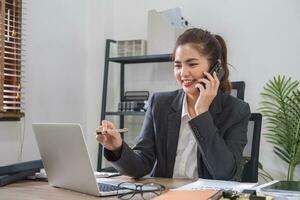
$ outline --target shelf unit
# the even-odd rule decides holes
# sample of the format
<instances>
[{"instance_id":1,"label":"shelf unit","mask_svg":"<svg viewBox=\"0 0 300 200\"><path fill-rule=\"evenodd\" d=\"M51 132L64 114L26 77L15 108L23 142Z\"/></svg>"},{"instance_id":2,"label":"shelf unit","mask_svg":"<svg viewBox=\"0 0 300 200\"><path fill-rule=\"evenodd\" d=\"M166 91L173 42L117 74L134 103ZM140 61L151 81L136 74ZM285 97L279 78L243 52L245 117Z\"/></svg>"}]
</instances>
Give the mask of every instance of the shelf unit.
<instances>
[{"instance_id":1,"label":"shelf unit","mask_svg":"<svg viewBox=\"0 0 300 200\"><path fill-rule=\"evenodd\" d=\"M101 110L101 114L100 121L106 119L106 116L120 116L120 122L119 127L122 128L124 127L124 116L144 116L145 112L120 112L108 111L106 110L107 100L107 93L109 70L109 66L110 62L119 63L120 65L120 101L122 101L124 96L125 72L125 64L153 63L168 62L172 61L172 57L171 54L148 55L144 56L117 57L110 57L110 47L112 43L116 43L116 41L109 39L106 40L105 58L103 78L102 102ZM102 168L102 154L103 148L101 144L99 144L98 153L98 158L97 169L99 172Z\"/></svg>"}]
</instances>

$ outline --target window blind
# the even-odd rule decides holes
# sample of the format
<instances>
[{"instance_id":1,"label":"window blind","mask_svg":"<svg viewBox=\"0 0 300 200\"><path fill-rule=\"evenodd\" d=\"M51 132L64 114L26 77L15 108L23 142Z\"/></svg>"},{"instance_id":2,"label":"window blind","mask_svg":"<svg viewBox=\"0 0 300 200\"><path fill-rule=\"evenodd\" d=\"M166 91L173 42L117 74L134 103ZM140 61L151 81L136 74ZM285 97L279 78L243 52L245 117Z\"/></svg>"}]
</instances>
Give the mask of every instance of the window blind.
<instances>
[{"instance_id":1,"label":"window blind","mask_svg":"<svg viewBox=\"0 0 300 200\"><path fill-rule=\"evenodd\" d=\"M22 0L0 0L0 120L18 120L24 115L22 98L23 100L22 79L23 78L22 71L22 5Z\"/></svg>"}]
</instances>

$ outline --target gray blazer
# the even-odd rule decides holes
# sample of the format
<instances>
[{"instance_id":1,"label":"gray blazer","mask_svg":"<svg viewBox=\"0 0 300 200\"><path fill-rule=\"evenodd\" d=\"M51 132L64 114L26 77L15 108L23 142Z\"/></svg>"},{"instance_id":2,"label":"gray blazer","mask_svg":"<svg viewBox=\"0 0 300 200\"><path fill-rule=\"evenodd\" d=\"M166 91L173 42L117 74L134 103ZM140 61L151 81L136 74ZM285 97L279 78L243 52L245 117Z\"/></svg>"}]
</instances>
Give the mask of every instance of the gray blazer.
<instances>
[{"instance_id":1,"label":"gray blazer","mask_svg":"<svg viewBox=\"0 0 300 200\"><path fill-rule=\"evenodd\" d=\"M111 162L112 166L122 173L134 177L141 177L150 173L155 177L165 177L172 178L175 161L180 128L182 107L184 95L184 91L182 89L174 91L157 93L153 94L150 100L138 141L132 149L124 142L119 156L115 156L111 151L104 149L104 155L107 160ZM198 145L197 158L198 173L199 177L211 179L220 179L227 180L232 179L238 170L242 157L242 153L247 141L247 132L248 122L250 115L250 109L248 104L236 98L219 91L211 105L208 112L203 113L192 119L188 122L195 136Z\"/></svg>"}]
</instances>

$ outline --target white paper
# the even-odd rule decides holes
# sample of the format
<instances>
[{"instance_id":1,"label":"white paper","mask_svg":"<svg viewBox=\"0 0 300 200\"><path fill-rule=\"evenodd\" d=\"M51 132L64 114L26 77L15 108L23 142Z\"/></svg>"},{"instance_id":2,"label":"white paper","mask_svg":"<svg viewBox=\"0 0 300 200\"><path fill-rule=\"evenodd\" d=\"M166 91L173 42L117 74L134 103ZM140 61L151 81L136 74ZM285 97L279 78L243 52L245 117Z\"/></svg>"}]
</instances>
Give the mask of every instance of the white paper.
<instances>
[{"instance_id":1,"label":"white paper","mask_svg":"<svg viewBox=\"0 0 300 200\"><path fill-rule=\"evenodd\" d=\"M118 172L96 172L98 171L94 172L94 173L97 179L98 178L106 178L116 176L121 174Z\"/></svg>"},{"instance_id":2,"label":"white paper","mask_svg":"<svg viewBox=\"0 0 300 200\"><path fill-rule=\"evenodd\" d=\"M190 190L209 189L215 189L232 190L234 191L241 192L245 189L252 189L253 187L257 185L257 183L244 183L232 181L210 180L212 179L200 179L194 182L183 186L176 189L174 190Z\"/></svg>"}]
</instances>

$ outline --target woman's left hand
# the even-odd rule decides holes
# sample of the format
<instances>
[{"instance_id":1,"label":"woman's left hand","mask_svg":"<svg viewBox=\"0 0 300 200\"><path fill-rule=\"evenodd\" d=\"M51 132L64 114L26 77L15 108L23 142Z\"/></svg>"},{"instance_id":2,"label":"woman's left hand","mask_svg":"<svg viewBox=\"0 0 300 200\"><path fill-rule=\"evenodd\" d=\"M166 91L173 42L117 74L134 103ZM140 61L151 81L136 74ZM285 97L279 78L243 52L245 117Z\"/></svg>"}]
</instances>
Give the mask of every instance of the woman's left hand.
<instances>
[{"instance_id":1,"label":"woman's left hand","mask_svg":"<svg viewBox=\"0 0 300 200\"><path fill-rule=\"evenodd\" d=\"M195 106L194 108L197 115L201 114L208 111L210 105L217 94L220 83L216 74L216 72L213 73L213 76L207 72L204 72L204 73L207 78L203 78L198 81L201 83L196 84L196 86L200 91L199 97L198 98L195 104ZM205 87L201 84L202 82L205 86Z\"/></svg>"}]
</instances>

